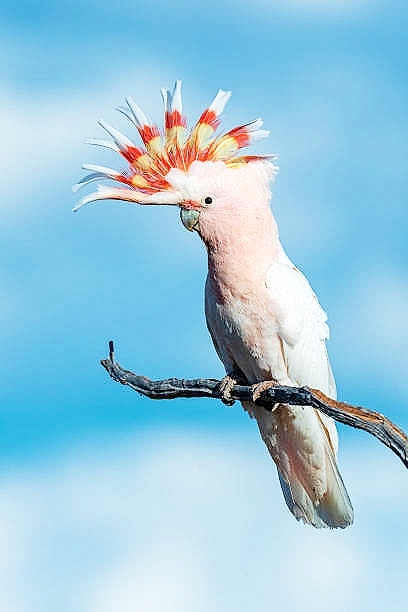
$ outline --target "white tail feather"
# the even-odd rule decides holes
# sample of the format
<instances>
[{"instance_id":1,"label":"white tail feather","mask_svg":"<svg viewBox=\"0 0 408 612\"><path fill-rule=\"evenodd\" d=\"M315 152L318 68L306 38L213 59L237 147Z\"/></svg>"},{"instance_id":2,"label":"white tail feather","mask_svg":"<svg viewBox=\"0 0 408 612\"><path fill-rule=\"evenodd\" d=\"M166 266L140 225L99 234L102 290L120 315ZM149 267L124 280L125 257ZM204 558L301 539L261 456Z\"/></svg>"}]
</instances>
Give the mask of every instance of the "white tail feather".
<instances>
[{"instance_id":1,"label":"white tail feather","mask_svg":"<svg viewBox=\"0 0 408 612\"><path fill-rule=\"evenodd\" d=\"M256 417L262 437L277 466L280 481L285 500L290 510L296 518L316 527L343 528L353 523L353 509L347 492L339 472L331 444L318 413L310 407L279 406L274 412L270 413L252 405L250 410Z\"/></svg>"}]
</instances>

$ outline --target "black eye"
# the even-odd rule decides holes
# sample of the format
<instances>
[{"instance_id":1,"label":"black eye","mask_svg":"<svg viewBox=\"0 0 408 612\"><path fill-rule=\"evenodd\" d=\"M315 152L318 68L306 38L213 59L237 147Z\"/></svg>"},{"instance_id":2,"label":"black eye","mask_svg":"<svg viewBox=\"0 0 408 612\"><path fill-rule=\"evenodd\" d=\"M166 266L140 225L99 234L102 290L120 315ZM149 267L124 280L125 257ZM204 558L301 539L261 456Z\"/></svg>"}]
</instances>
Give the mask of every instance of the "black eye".
<instances>
[{"instance_id":1,"label":"black eye","mask_svg":"<svg viewBox=\"0 0 408 612\"><path fill-rule=\"evenodd\" d=\"M214 204L214 203L216 199L214 195L203 195L201 198L201 205L204 207L210 206L210 205Z\"/></svg>"}]
</instances>

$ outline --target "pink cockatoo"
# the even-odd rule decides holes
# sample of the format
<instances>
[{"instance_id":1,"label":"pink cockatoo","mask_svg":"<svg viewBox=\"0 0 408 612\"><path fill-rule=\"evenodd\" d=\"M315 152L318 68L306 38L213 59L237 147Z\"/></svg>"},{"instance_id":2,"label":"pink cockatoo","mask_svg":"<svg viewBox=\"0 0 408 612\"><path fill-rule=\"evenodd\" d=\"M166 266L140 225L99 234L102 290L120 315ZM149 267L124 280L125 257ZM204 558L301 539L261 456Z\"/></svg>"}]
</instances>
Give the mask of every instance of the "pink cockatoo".
<instances>
[{"instance_id":1,"label":"pink cockatoo","mask_svg":"<svg viewBox=\"0 0 408 612\"><path fill-rule=\"evenodd\" d=\"M259 119L216 136L215 132L220 122L219 118L231 93L221 90L189 132L183 115L179 80L172 91L162 90L165 109L165 125L164 134L149 120L131 98L126 99L127 107L119 109L133 122L141 137L144 146L137 147L125 136L104 122L99 122L113 140L94 140L89 142L118 151L128 162L127 170L118 172L109 168L88 164L83 167L91 171L76 187L101 179L109 179L123 183L120 187L99 185L98 190L82 199L74 210L92 201L104 199L114 199L143 204L169 204L179 206L184 227L197 232L206 246L208 261L208 273L205 290L205 308L207 324L216 350L226 369L223 385L226 402L235 379L253 384L271 380L280 385L299 386L308 385L335 399L336 389L325 345L328 334L326 316L308 282L287 256L279 240L278 228L270 207L270 184L277 170L273 156L241 156L240 149L268 135ZM295 517L316 527L345 527L353 522L353 510L337 466L338 437L334 421L312 408L279 404L270 412L252 402L245 402L244 407L257 421L261 435L276 465L286 504Z\"/></svg>"}]
</instances>

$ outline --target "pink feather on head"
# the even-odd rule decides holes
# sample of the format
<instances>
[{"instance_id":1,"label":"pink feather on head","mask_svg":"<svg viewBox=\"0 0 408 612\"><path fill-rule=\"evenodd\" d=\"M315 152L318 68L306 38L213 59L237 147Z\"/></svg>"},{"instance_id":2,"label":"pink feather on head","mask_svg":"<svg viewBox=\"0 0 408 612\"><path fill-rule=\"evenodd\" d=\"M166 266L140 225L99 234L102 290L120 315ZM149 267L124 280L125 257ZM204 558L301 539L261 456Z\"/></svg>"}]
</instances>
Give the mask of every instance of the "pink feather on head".
<instances>
[{"instance_id":1,"label":"pink feather on head","mask_svg":"<svg viewBox=\"0 0 408 612\"><path fill-rule=\"evenodd\" d=\"M143 145L139 148L123 134L103 121L98 122L111 137L111 141L93 139L86 142L116 150L129 164L125 170L119 171L92 164L84 164L83 169L92 171L73 187L74 191L94 181L108 179L121 183L124 187L110 187L99 184L97 191L85 196L74 208L74 212L89 202L105 199L114 199L144 204L178 204L172 198L172 188L166 179L168 173L173 167L186 172L194 161L209 162L223 161L227 166L236 166L260 159L270 159L275 156L238 156L237 151L270 134L261 128L263 121L259 118L250 123L234 128L226 133L215 136L215 132L220 123L220 116L232 92L220 89L208 108L202 114L188 134L187 122L182 112L181 81L176 81L173 91L162 89L164 105L164 134L150 120L130 97L126 98L127 106L117 109L129 118L139 132Z\"/></svg>"}]
</instances>

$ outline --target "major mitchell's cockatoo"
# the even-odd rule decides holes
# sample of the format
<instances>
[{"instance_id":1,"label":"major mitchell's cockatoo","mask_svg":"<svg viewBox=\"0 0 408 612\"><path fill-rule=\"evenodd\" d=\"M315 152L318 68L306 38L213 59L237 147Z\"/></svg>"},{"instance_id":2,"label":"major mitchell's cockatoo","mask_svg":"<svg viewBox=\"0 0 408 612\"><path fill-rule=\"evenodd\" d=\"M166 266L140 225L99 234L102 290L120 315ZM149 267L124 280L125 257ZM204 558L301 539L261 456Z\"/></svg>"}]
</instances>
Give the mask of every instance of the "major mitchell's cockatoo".
<instances>
[{"instance_id":1,"label":"major mitchell's cockatoo","mask_svg":"<svg viewBox=\"0 0 408 612\"><path fill-rule=\"evenodd\" d=\"M336 389L325 346L328 335L326 316L306 279L286 255L279 240L277 225L270 207L271 194L270 185L276 172L273 156L244 156L239 154L240 149L268 135L259 119L218 135L219 118L231 93L222 89L189 132L182 112L181 85L178 80L173 91L162 90L165 109L164 135L144 114L131 98L126 98L127 106L119 109L130 119L140 134L144 145L137 147L125 136L104 122L99 122L113 140L94 140L89 143L111 148L121 154L128 164L124 172L89 164L82 166L91 172L76 187L101 179L109 179L122 183L120 187L99 185L97 191L83 198L74 210L94 200L113 199L142 204L176 205L180 207L182 222L187 229L196 231L206 246L208 261L208 274L205 289L205 309L207 324L216 350L226 369L226 375L222 384L226 401L235 379L251 384L271 380L282 385L297 386L308 385L335 399ZM316 527L345 527L353 522L353 510L336 463L338 440L334 421L310 407L276 405L271 413L251 401L243 406L257 421L261 435L276 465L285 501L296 518Z\"/></svg>"}]
</instances>

